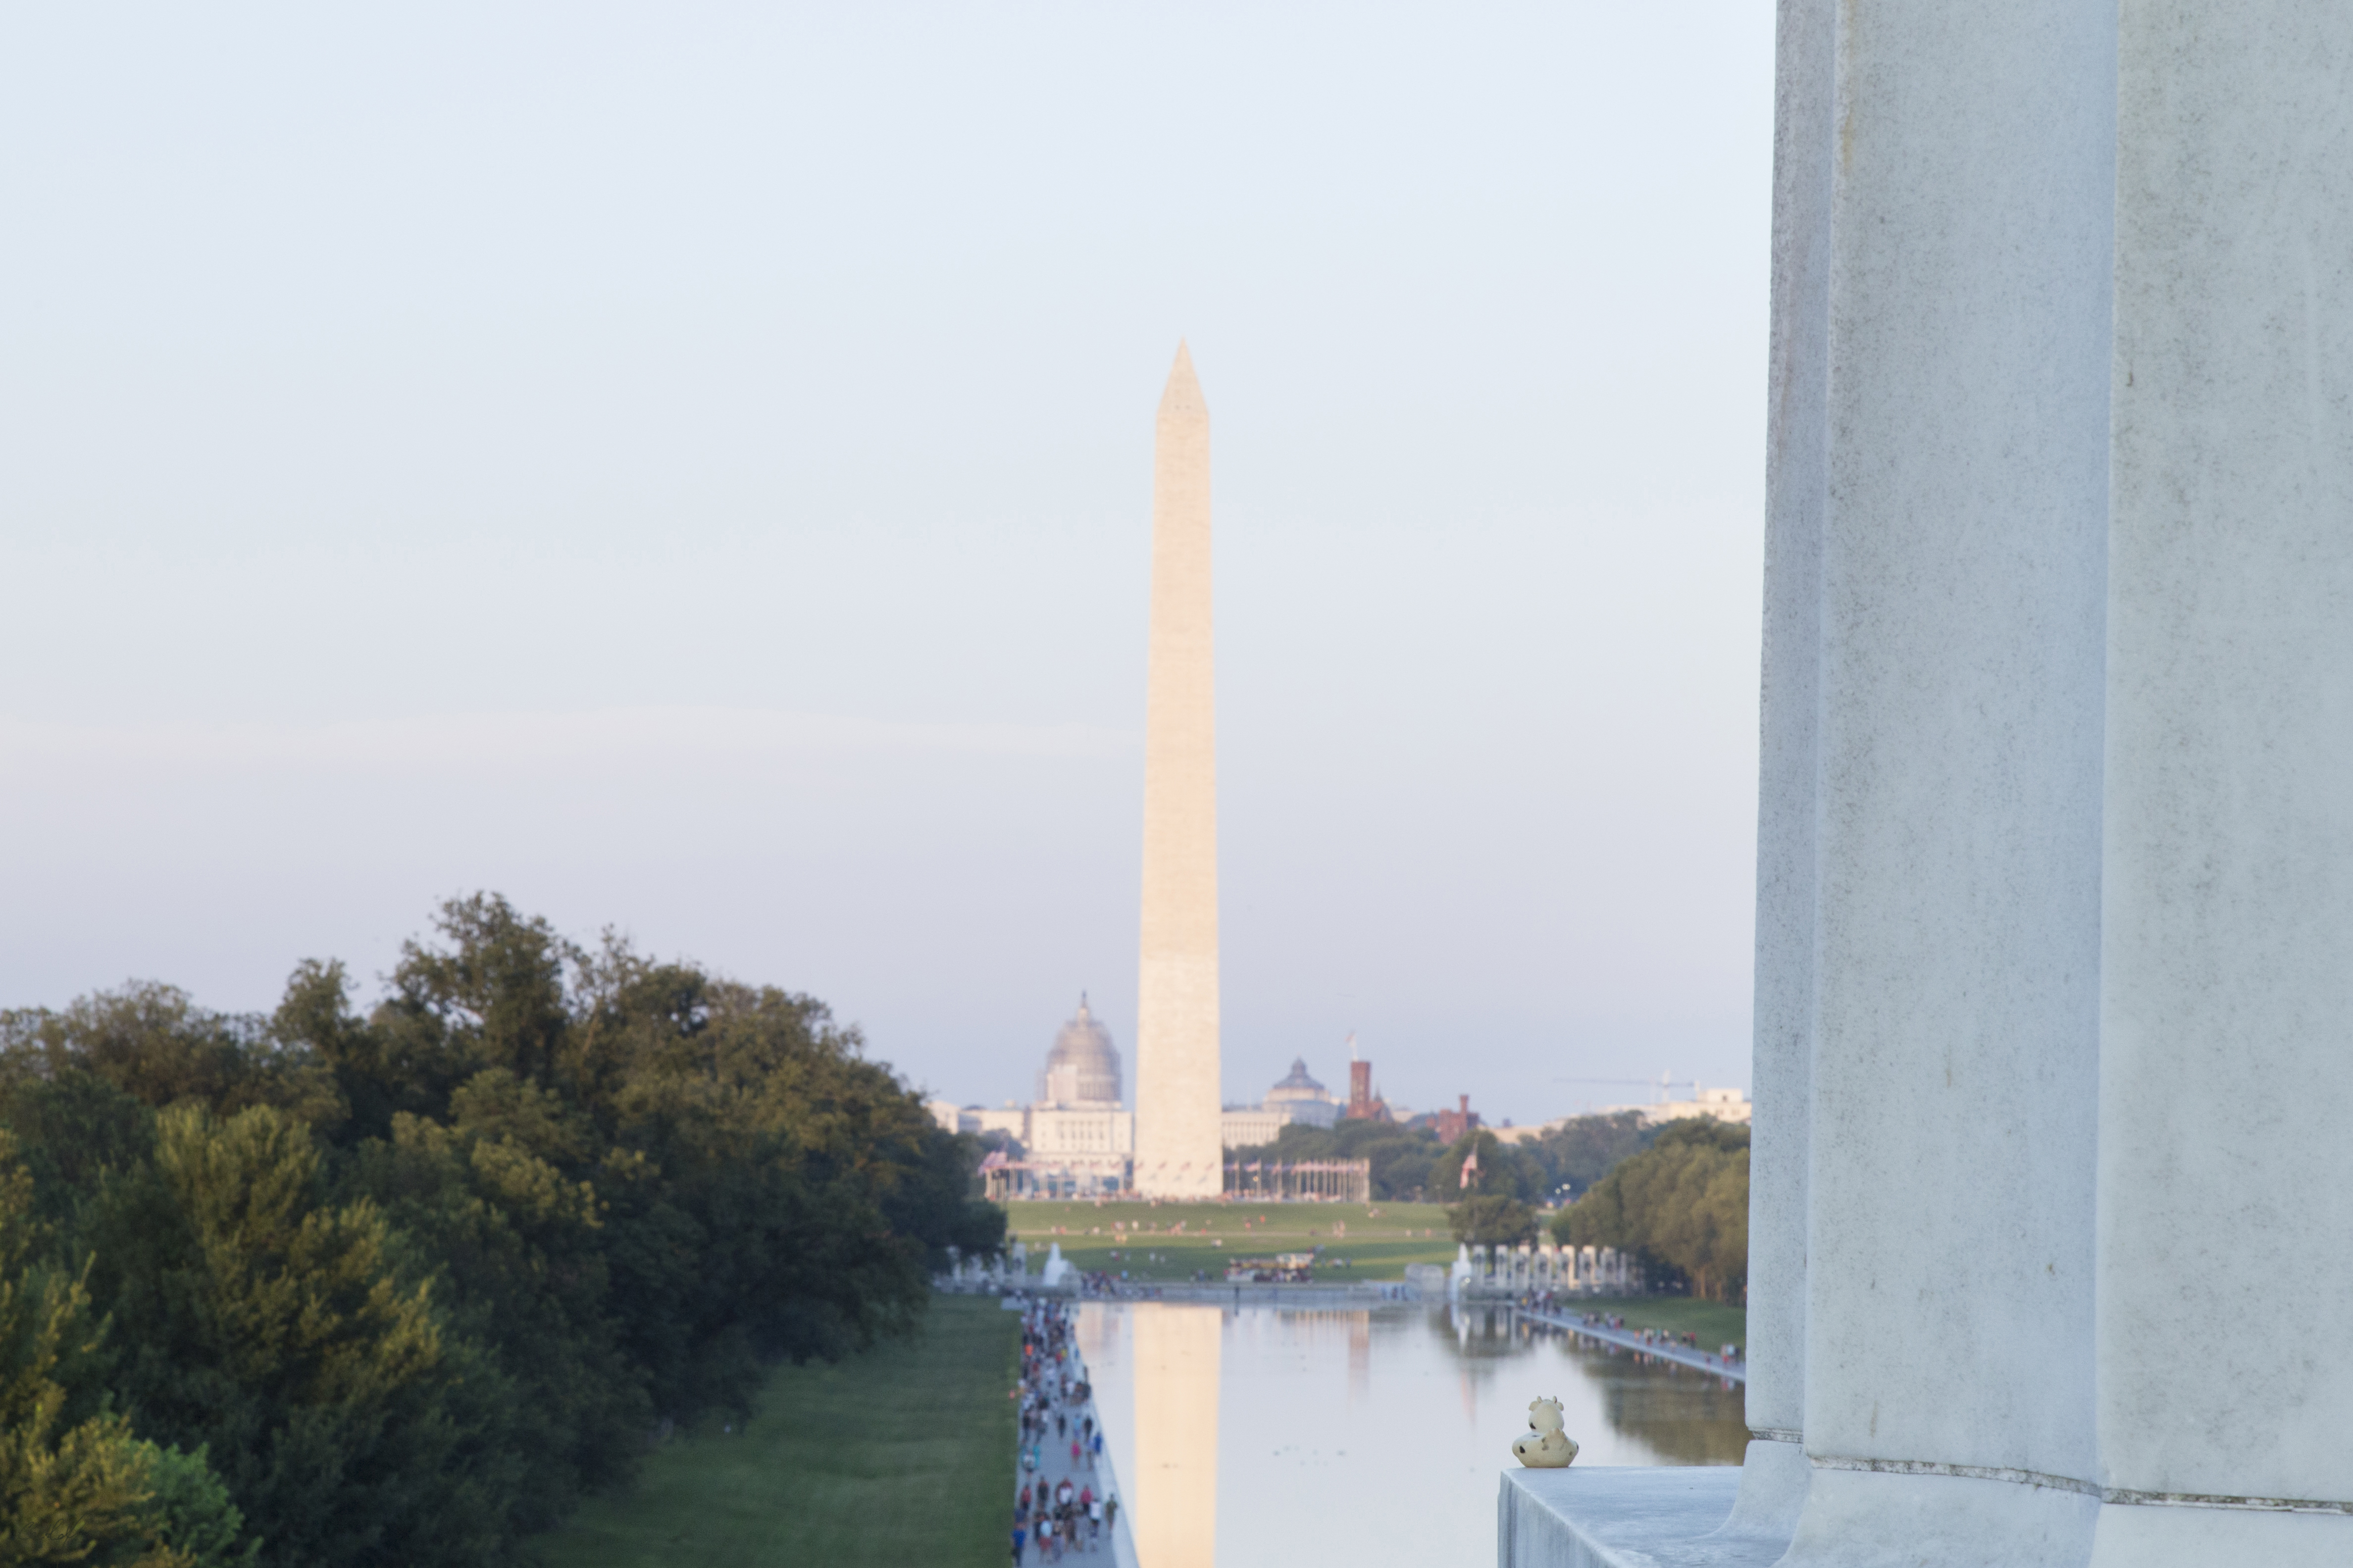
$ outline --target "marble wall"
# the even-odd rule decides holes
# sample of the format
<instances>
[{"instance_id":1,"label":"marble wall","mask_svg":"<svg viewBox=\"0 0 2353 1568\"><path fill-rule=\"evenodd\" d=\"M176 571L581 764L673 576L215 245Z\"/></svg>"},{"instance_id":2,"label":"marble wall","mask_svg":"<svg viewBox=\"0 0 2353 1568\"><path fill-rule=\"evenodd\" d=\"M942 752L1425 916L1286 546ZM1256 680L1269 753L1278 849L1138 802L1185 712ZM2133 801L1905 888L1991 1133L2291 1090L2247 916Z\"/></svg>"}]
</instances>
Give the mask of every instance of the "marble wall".
<instances>
[{"instance_id":1,"label":"marble wall","mask_svg":"<svg viewBox=\"0 0 2353 1568\"><path fill-rule=\"evenodd\" d=\"M1794 1521L1788 1564L2353 1562L2353 1371L2328 1342L2327 1303L2353 1300L2353 1144L2333 1129L2353 1079L2353 7L2294 0L2242 4L1994 0L1927 7L1784 0L1778 130L1753 1192L1747 1518Z\"/></svg>"}]
</instances>

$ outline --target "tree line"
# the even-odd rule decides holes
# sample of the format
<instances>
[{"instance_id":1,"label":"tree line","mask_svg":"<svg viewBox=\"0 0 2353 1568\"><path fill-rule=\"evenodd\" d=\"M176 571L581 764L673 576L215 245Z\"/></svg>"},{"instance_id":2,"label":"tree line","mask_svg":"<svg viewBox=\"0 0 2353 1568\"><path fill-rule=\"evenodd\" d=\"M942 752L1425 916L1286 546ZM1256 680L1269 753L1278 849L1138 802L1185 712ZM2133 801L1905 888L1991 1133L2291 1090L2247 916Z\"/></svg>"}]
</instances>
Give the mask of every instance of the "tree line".
<instances>
[{"instance_id":1,"label":"tree line","mask_svg":"<svg viewBox=\"0 0 2353 1568\"><path fill-rule=\"evenodd\" d=\"M1329 1130L1295 1122L1282 1126L1274 1142L1231 1152L1227 1157L1241 1161L1364 1159L1369 1162L1374 1200L1453 1203L1461 1195L1461 1167L1471 1148L1480 1149L1479 1189L1482 1194L1501 1194L1530 1206L1563 1201L1584 1192L1614 1164L1646 1147L1650 1138L1637 1111L1573 1118L1527 1141L1507 1144L1482 1128L1448 1145L1426 1126L1371 1121L1343 1121Z\"/></svg>"},{"instance_id":2,"label":"tree line","mask_svg":"<svg viewBox=\"0 0 2353 1568\"><path fill-rule=\"evenodd\" d=\"M586 1494L625 1485L659 1433L708 1413L744 1410L765 1363L837 1355L914 1325L946 1247L987 1253L1003 1241L1004 1213L972 1197L972 1141L942 1132L913 1093L816 999L646 957L615 936L583 948L490 894L443 905L431 940L406 943L384 998L362 1016L341 963L303 963L268 1016L213 1014L171 986L141 984L51 1009L0 1012L0 1561L168 1568L248 1564L485 1564L515 1562Z\"/></svg>"},{"instance_id":3,"label":"tree line","mask_svg":"<svg viewBox=\"0 0 2353 1568\"><path fill-rule=\"evenodd\" d=\"M1564 1245L1614 1247L1640 1257L1653 1285L1718 1300L1744 1302L1747 1258L1750 1129L1703 1118L1667 1123L1646 1150L1617 1165L1553 1222L1553 1235Z\"/></svg>"},{"instance_id":4,"label":"tree line","mask_svg":"<svg viewBox=\"0 0 2353 1568\"><path fill-rule=\"evenodd\" d=\"M1653 1286L1725 1301L1744 1300L1747 1246L1749 1129L1706 1119L1690 1119L1644 1130L1631 1112L1614 1117L1577 1119L1556 1132L1567 1135L1507 1145L1485 1129L1468 1133L1432 1163L1431 1184L1460 1193L1449 1212L1455 1238L1471 1244L1514 1246L1536 1240L1542 1223L1535 1208L1546 1191L1561 1191L1564 1153L1579 1160L1581 1194L1552 1218L1549 1233L1559 1245L1609 1247L1636 1255ZM1475 1152L1474 1179L1463 1184L1460 1174Z\"/></svg>"}]
</instances>

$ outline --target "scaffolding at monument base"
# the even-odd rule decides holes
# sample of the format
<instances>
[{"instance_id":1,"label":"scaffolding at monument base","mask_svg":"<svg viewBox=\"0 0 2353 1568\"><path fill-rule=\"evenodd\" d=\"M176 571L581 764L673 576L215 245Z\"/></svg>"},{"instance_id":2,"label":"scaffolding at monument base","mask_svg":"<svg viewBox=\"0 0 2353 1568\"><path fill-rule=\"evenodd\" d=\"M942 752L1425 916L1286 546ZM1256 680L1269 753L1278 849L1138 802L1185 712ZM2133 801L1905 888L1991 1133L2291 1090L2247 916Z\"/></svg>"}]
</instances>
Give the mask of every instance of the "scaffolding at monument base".
<instances>
[{"instance_id":1,"label":"scaffolding at monument base","mask_svg":"<svg viewBox=\"0 0 2353 1568\"><path fill-rule=\"evenodd\" d=\"M1228 1162L1225 1165L1224 1192L1228 1198L1266 1201L1321 1201L1366 1203L1371 1201L1370 1160L1337 1160Z\"/></svg>"}]
</instances>

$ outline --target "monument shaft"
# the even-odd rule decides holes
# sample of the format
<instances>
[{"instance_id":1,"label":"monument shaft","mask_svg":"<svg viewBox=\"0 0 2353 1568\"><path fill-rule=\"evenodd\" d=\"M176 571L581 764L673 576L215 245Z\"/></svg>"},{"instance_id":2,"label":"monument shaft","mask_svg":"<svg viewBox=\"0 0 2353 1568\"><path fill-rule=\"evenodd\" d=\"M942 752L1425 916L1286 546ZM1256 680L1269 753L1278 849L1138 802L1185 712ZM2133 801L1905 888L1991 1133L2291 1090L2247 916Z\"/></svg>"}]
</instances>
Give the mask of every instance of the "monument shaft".
<instances>
[{"instance_id":1,"label":"monument shaft","mask_svg":"<svg viewBox=\"0 0 2353 1568\"><path fill-rule=\"evenodd\" d=\"M1147 1195L1214 1198L1223 1190L1220 1110L1209 440L1208 414L1187 348L1180 347L1158 410L1155 442L1137 1053L1135 1185Z\"/></svg>"}]
</instances>

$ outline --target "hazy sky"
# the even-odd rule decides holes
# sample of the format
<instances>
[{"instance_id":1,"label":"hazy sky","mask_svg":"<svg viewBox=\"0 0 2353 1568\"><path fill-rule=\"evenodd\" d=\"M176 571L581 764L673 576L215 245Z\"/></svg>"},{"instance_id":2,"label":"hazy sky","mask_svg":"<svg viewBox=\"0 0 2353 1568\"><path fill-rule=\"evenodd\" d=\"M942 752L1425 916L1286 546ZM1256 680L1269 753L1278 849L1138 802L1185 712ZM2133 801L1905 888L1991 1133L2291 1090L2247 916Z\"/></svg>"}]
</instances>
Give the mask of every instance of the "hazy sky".
<instances>
[{"instance_id":1,"label":"hazy sky","mask_svg":"<svg viewBox=\"0 0 2353 1568\"><path fill-rule=\"evenodd\" d=\"M1771 5L1285 6L499 5L10 6L0 37L0 1005L55 1004L133 976L173 980L219 1008L267 1008L299 958L343 956L368 990L443 896L492 888L583 937L614 924L649 949L821 995L914 1080L969 1102L1019 1095L1084 987L1132 1066L1152 414L1179 336L1189 339L1212 414L1216 474L1225 1086L1252 1100L1297 1055L1337 1087L1353 1029L1392 1099L1531 1120L1640 1093L1575 1078L1747 1079L1770 123Z\"/></svg>"}]
</instances>

